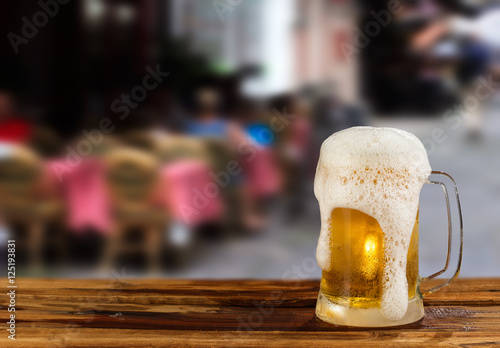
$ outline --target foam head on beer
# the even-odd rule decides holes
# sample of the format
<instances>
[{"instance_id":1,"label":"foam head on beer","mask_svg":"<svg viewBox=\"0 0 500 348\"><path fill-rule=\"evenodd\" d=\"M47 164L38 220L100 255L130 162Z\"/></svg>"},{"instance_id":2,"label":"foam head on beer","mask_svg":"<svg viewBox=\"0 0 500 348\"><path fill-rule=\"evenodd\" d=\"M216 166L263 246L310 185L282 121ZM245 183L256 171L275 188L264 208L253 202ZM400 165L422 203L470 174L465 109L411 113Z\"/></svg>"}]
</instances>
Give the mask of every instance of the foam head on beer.
<instances>
[{"instance_id":1,"label":"foam head on beer","mask_svg":"<svg viewBox=\"0 0 500 348\"><path fill-rule=\"evenodd\" d=\"M408 305L408 287L406 273L407 253L418 210L419 195L423 184L427 181L431 171L426 152L423 145L417 137L410 133L392 128L354 127L335 133L325 140L322 145L314 183L314 191L320 207L321 219L321 231L317 248L317 262L325 273L330 270L335 253L329 245L332 238L331 221L332 211L337 208L355 209L376 219L383 232L384 259L380 308L385 317L391 320L399 320L405 315Z\"/></svg>"}]
</instances>

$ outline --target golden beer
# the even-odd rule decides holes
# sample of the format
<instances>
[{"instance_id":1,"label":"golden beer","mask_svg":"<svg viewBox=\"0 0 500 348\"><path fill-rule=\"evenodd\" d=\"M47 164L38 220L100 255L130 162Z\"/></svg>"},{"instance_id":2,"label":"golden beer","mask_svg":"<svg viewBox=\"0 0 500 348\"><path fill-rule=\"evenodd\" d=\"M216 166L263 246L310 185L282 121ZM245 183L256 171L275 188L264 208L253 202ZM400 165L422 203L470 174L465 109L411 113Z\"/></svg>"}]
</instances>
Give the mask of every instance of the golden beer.
<instances>
[{"instance_id":1,"label":"golden beer","mask_svg":"<svg viewBox=\"0 0 500 348\"><path fill-rule=\"evenodd\" d=\"M330 227L330 239L331 256L329 269L322 272L321 291L329 300L340 305L355 308L365 308L380 307L382 294L383 274L386 256L384 252L384 234L376 219L357 210L344 208L337 208L332 211ZM418 214L414 225L407 256L406 276L408 284L408 296L410 301L415 297L418 279Z\"/></svg>"}]
</instances>

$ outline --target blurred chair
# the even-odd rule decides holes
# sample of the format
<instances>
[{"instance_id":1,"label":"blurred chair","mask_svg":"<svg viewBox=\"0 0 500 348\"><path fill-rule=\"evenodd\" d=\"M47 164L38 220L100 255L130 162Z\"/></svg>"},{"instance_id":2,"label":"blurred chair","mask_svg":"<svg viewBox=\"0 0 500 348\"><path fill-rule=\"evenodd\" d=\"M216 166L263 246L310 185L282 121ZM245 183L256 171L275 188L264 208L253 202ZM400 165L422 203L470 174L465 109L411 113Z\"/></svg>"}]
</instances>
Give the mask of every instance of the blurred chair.
<instances>
[{"instance_id":1,"label":"blurred chair","mask_svg":"<svg viewBox=\"0 0 500 348\"><path fill-rule=\"evenodd\" d=\"M42 252L48 238L45 229L46 225L58 217L62 217L62 205L53 192L48 192L47 184L44 180L45 176L44 167L41 161L34 152L24 147L0 144L0 210L9 225L15 224L25 226L27 231L24 236L15 236L18 248L26 248L29 252L30 266L38 267L43 264ZM62 244L57 246L63 256L67 247L64 236L59 236L51 239L52 244Z\"/></svg>"},{"instance_id":2,"label":"blurred chair","mask_svg":"<svg viewBox=\"0 0 500 348\"><path fill-rule=\"evenodd\" d=\"M138 149L143 150L147 152L152 153L156 152L158 144L158 141L154 134L148 131L141 130L137 131L128 132L124 134L120 137L122 142L127 146Z\"/></svg>"},{"instance_id":3,"label":"blurred chair","mask_svg":"<svg viewBox=\"0 0 500 348\"><path fill-rule=\"evenodd\" d=\"M73 149L77 149L79 145L84 142L89 144L89 151L82 157L98 157L107 155L111 151L120 146L121 144L120 140L115 137L111 135L106 135L101 133L89 135L89 137L92 137L92 140L85 136L81 136L76 138L71 142L71 146Z\"/></svg>"},{"instance_id":4,"label":"blurred chair","mask_svg":"<svg viewBox=\"0 0 500 348\"><path fill-rule=\"evenodd\" d=\"M105 247L101 268L107 270L111 269L118 255L122 253L143 252L148 257L148 268L150 272L160 272L160 266L163 234L167 221L166 210L154 200L158 190L159 180L159 170L157 161L152 155L139 150L128 148L120 148L112 151L105 157L106 175L106 180L110 197L112 216L112 229ZM127 233L129 228L137 227L144 231L142 241L134 244L127 242Z\"/></svg>"},{"instance_id":5,"label":"blurred chair","mask_svg":"<svg viewBox=\"0 0 500 348\"><path fill-rule=\"evenodd\" d=\"M244 211L241 187L235 183L241 184L241 181L230 175L230 180L231 184L221 189L221 193L226 209L226 213L224 219L224 225L233 230L239 230L244 225L243 220L243 211ZM227 141L215 138L205 137L203 141L207 149L208 159L214 173L227 172L227 166L230 161L235 160L240 164L240 160L237 155L235 149L230 146Z\"/></svg>"},{"instance_id":6,"label":"blurred chair","mask_svg":"<svg viewBox=\"0 0 500 348\"><path fill-rule=\"evenodd\" d=\"M172 215L172 224L169 230L169 258L179 265L184 264L195 248L199 232L198 226L218 222L224 217L224 205L220 195L210 196L203 194L204 207L192 214L186 211L186 207L193 207L193 203L197 196L194 192L205 192L207 186L213 184L215 180L209 174L214 169L210 160L211 156L203 139L186 136L176 135L169 135L159 143L157 155L162 164L161 174L164 184L164 197Z\"/></svg>"},{"instance_id":7,"label":"blurred chair","mask_svg":"<svg viewBox=\"0 0 500 348\"><path fill-rule=\"evenodd\" d=\"M225 141L219 139L206 137L208 138L203 138L203 141L207 150L208 158L211 164L213 170L217 172L220 171L227 171L226 167L229 161L237 159L236 154L234 149Z\"/></svg>"},{"instance_id":8,"label":"blurred chair","mask_svg":"<svg viewBox=\"0 0 500 348\"><path fill-rule=\"evenodd\" d=\"M162 164L172 163L177 161L186 160L200 160L206 162L209 160L209 154L203 141L197 138L178 135L170 135L158 142L156 153Z\"/></svg>"}]
</instances>

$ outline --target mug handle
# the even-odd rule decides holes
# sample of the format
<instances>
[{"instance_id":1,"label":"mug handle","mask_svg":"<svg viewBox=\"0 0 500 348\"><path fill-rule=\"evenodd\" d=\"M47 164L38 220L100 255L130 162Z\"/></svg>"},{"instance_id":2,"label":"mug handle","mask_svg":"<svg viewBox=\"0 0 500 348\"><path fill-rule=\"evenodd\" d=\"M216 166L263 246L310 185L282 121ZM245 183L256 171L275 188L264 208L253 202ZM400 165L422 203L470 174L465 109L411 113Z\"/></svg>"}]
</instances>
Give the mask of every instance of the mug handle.
<instances>
[{"instance_id":1,"label":"mug handle","mask_svg":"<svg viewBox=\"0 0 500 348\"><path fill-rule=\"evenodd\" d=\"M454 280L458 275L460 271L462 261L463 241L463 225L460 201L456 183L450 175L441 171L432 171L431 174L447 176L454 185L455 195L458 210L458 214L460 231L460 236L459 255L457 267L453 276L436 286L422 293L423 298L446 286ZM452 226L449 197L446 185L441 181L433 181L429 180L428 183L433 184L440 185L443 189L445 196L448 220L448 244L446 260L444 268L437 272L427 277L421 278L421 282L432 279L445 272L448 268L450 259L452 240Z\"/></svg>"}]
</instances>

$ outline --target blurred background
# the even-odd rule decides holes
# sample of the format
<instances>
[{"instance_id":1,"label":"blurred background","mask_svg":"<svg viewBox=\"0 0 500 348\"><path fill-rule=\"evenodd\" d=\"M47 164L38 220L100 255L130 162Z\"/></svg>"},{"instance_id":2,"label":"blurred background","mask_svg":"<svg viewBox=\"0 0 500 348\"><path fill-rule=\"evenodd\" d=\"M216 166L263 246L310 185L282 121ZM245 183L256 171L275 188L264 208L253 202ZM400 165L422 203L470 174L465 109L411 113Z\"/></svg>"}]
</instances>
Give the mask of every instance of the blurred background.
<instances>
[{"instance_id":1,"label":"blurred background","mask_svg":"<svg viewBox=\"0 0 500 348\"><path fill-rule=\"evenodd\" d=\"M465 227L464 254L461 277L500 276L500 119L497 111L500 107L500 10L496 1L466 0L443 1L421 0L360 1L326 0L35 0L0 2L0 126L0 256L6 261L6 239L16 239L17 276L96 277L158 275L179 278L319 278L321 274L314 257L320 226L319 212L312 185L321 142L334 132L358 125L389 126L413 132L425 143L433 169L452 173L460 190ZM421 274L426 275L439 270L445 262L447 220L444 198L439 190L429 184L422 190L420 212L420 242Z\"/></svg>"}]
</instances>

